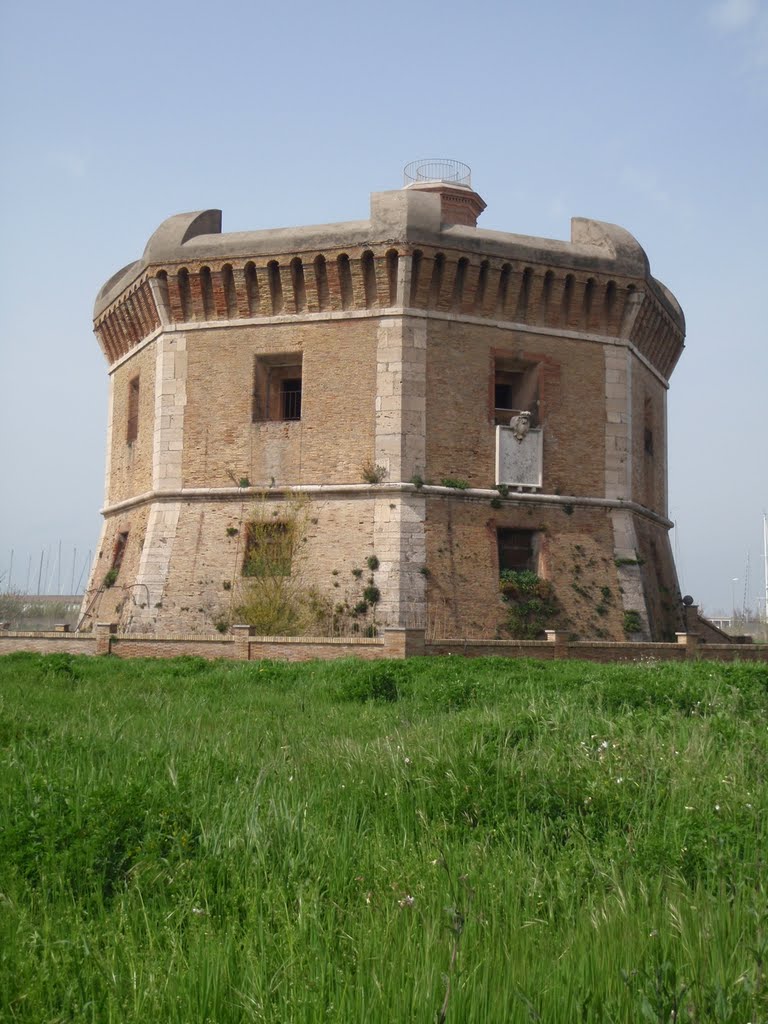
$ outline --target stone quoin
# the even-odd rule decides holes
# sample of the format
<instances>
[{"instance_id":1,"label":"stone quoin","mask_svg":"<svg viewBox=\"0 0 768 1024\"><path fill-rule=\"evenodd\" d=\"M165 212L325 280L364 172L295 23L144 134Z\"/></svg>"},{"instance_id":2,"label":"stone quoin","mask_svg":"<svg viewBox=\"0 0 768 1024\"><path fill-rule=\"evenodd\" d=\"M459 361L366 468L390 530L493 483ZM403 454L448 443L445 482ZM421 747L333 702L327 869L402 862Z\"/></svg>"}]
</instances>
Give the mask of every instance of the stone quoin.
<instances>
[{"instance_id":1,"label":"stone quoin","mask_svg":"<svg viewBox=\"0 0 768 1024\"><path fill-rule=\"evenodd\" d=\"M683 348L685 319L672 293L651 275L646 254L631 234L615 225L574 217L569 242L477 228L485 204L457 165L437 163L408 176L405 188L371 195L369 220L222 234L220 210L171 216L150 238L142 256L108 280L95 300L95 333L109 365L109 402L104 523L83 606L84 628L105 620L136 631L207 633L232 607L247 570L250 521L266 517L277 534L301 501L304 535L286 572L300 572L309 589L334 601L373 575L378 591L375 625L425 628L432 637L507 636L509 609L498 584L503 571L530 570L549 583L559 608L552 626L582 638L669 640L683 627L680 594L668 536L666 402L669 378Z\"/></svg>"}]
</instances>

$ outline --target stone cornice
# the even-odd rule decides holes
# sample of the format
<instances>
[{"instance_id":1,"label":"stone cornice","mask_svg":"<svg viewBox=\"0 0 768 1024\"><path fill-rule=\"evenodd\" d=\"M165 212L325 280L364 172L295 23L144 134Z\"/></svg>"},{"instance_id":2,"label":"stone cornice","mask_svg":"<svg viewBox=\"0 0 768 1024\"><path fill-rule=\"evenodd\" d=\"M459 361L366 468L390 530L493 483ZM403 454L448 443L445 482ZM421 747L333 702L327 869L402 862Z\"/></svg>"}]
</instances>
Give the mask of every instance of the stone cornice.
<instances>
[{"instance_id":1,"label":"stone cornice","mask_svg":"<svg viewBox=\"0 0 768 1024\"><path fill-rule=\"evenodd\" d=\"M371 498L392 494L435 497L477 502L498 499L504 504L512 504L613 509L629 511L667 529L674 525L672 521L633 501L582 496L511 492L507 497L501 497L498 489L474 488L460 489L428 484L418 487L412 483L391 482L376 484L355 483L343 484L305 484L270 488L248 487L181 488L174 490L151 490L105 507L100 512L105 516L115 515L146 504L200 501L223 501L282 500L297 495L305 495L312 498L334 497Z\"/></svg>"},{"instance_id":2,"label":"stone cornice","mask_svg":"<svg viewBox=\"0 0 768 1024\"><path fill-rule=\"evenodd\" d=\"M177 323L158 328L109 366L109 374L113 373L121 366L163 333L195 331L236 329L248 326L264 326L274 324L323 322L327 321L372 318L380 319L404 317L416 317L471 324L503 330L558 337L588 343L623 347L629 350L657 379L665 388L669 388L668 379L651 363L637 346L626 338L600 335L515 322L492 320L466 315L458 315L405 307L393 307L385 309L336 312L331 311L269 317L256 317L239 320Z\"/></svg>"}]
</instances>

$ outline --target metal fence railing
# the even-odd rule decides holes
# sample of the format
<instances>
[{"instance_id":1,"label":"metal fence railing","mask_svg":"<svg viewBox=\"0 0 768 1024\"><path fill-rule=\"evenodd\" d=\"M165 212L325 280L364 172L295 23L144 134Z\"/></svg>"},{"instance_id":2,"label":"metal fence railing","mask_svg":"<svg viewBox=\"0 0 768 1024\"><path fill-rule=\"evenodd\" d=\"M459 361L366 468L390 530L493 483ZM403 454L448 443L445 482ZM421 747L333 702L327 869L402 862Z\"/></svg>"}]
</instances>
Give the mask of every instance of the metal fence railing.
<instances>
[{"instance_id":1,"label":"metal fence railing","mask_svg":"<svg viewBox=\"0 0 768 1024\"><path fill-rule=\"evenodd\" d=\"M403 170L405 185L432 181L471 187L471 168L462 162L454 159L446 158L425 158L408 163Z\"/></svg>"}]
</instances>

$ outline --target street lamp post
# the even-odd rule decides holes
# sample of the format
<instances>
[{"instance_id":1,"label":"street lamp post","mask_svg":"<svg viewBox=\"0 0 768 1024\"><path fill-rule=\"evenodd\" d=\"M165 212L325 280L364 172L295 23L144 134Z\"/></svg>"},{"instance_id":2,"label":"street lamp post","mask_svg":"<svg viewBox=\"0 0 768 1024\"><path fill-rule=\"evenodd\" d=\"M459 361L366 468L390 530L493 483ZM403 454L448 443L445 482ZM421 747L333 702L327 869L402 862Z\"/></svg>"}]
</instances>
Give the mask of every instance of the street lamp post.
<instances>
[{"instance_id":1,"label":"street lamp post","mask_svg":"<svg viewBox=\"0 0 768 1024\"><path fill-rule=\"evenodd\" d=\"M736 618L735 595L735 585L740 579L736 577L731 579L732 587L732 623L735 623Z\"/></svg>"}]
</instances>

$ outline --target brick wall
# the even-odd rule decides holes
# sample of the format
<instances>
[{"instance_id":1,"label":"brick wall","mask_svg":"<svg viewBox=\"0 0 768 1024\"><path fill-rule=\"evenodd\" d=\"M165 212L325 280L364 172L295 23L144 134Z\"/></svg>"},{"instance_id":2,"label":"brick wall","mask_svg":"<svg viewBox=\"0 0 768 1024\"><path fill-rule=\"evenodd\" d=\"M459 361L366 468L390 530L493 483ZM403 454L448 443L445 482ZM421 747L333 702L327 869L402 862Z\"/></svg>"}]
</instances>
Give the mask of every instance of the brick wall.
<instances>
[{"instance_id":1,"label":"brick wall","mask_svg":"<svg viewBox=\"0 0 768 1024\"><path fill-rule=\"evenodd\" d=\"M665 407L666 403L666 390L659 380L638 359L633 357L631 394L632 410L632 499L661 514L666 515L667 498L666 494L667 448ZM647 443L652 444L652 453L647 450ZM647 438L646 431L651 432Z\"/></svg>"},{"instance_id":2,"label":"brick wall","mask_svg":"<svg viewBox=\"0 0 768 1024\"><path fill-rule=\"evenodd\" d=\"M91 634L0 632L0 655L25 651L42 654L66 652L87 655L111 654L120 658L197 656L209 659L310 661L314 659L329 660L352 657L368 660L387 658L400 659L417 655L442 656L533 658L541 660L574 659L607 663L697 660L768 662L768 644L699 644L695 635L680 636L675 644L648 643L570 642L564 634L551 634L547 641L507 641L448 639L424 639L424 631L412 629L386 629L381 639L331 638L267 638L250 636L246 627L236 627L234 635L202 637L198 635L174 636L119 634L110 625L102 624Z\"/></svg>"},{"instance_id":3,"label":"brick wall","mask_svg":"<svg viewBox=\"0 0 768 1024\"><path fill-rule=\"evenodd\" d=\"M9 654L24 651L40 654L68 653L75 655L93 655L97 654L96 645L96 638L90 634L72 634L60 632L6 632L0 631L0 655Z\"/></svg>"},{"instance_id":4,"label":"brick wall","mask_svg":"<svg viewBox=\"0 0 768 1024\"><path fill-rule=\"evenodd\" d=\"M82 607L82 613L86 615L84 624L88 626L98 620L111 621L120 621L124 610L147 603L148 597L144 588L134 586L138 576L150 508L147 504L107 517L98 548L95 554L91 576ZM123 553L123 560L114 586L101 591L104 578L111 569L116 545L119 534L128 532L128 540Z\"/></svg>"},{"instance_id":5,"label":"brick wall","mask_svg":"<svg viewBox=\"0 0 768 1024\"><path fill-rule=\"evenodd\" d=\"M605 437L605 376L603 351L600 345L514 331L504 331L480 324L433 320L428 324L426 417L427 425L426 469L422 476L433 484L446 477L468 480L473 487L493 487L495 482L495 431L492 390L495 358L508 357L539 366L540 396L540 421L543 428L543 492L601 496L603 492Z\"/></svg>"},{"instance_id":6,"label":"brick wall","mask_svg":"<svg viewBox=\"0 0 768 1024\"><path fill-rule=\"evenodd\" d=\"M232 479L248 478L254 486L267 487L289 483L361 483L363 463L374 459L373 443L376 388L376 320L365 318L298 324L280 324L187 332L188 373L184 439L183 480L185 487L232 486ZM255 356L293 353L302 363L302 391L301 420L279 422L251 422Z\"/></svg>"},{"instance_id":7,"label":"brick wall","mask_svg":"<svg viewBox=\"0 0 768 1024\"><path fill-rule=\"evenodd\" d=\"M583 637L595 636L618 641L623 640L623 608L616 566L613 559L613 534L609 511L601 508L568 507L517 502L512 498L500 500L500 507L493 508L489 499L468 500L428 496L426 523L427 549L427 595L429 628L443 636L502 637L508 610L499 593L497 530L503 528L535 531L540 541L539 574L552 581L563 613L550 627L563 628Z\"/></svg>"},{"instance_id":8,"label":"brick wall","mask_svg":"<svg viewBox=\"0 0 768 1024\"><path fill-rule=\"evenodd\" d=\"M115 503L148 491L152 488L152 466L155 408L155 370L156 356L154 344L150 344L130 357L113 372L113 384L111 446L108 456L110 461L109 502ZM129 412L129 396L131 383L138 376L139 382L138 435L132 443L127 442L127 428Z\"/></svg>"}]
</instances>

